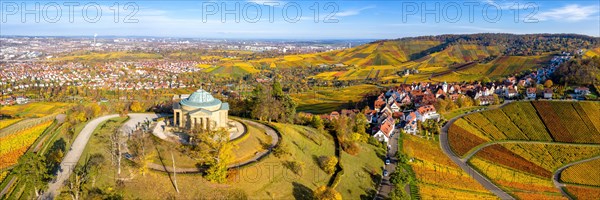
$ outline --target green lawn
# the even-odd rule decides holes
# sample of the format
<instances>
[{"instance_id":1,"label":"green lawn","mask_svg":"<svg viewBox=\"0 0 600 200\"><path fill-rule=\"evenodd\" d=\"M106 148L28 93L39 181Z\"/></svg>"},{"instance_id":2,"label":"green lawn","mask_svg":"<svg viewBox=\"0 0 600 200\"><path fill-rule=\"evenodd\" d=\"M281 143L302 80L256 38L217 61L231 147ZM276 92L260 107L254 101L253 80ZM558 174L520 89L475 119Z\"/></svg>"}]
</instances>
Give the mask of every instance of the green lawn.
<instances>
[{"instance_id":1,"label":"green lawn","mask_svg":"<svg viewBox=\"0 0 600 200\"><path fill-rule=\"evenodd\" d=\"M237 147L235 150L235 162L242 162L252 158L259 152L265 151L264 147L270 145L272 138L264 132L266 131L254 126L246 124L247 130L247 136L243 136L234 142Z\"/></svg>"},{"instance_id":2,"label":"green lawn","mask_svg":"<svg viewBox=\"0 0 600 200\"><path fill-rule=\"evenodd\" d=\"M237 170L237 175L233 180L232 185L245 191L251 197L257 199L308 199L312 193L312 190L319 186L326 185L331 177L318 167L316 160L318 156L326 155L330 156L334 156L334 145L333 141L320 134L315 132L313 128L303 128L302 126L285 124L275 124L276 127L281 130L282 138L282 143L287 146L292 156L280 158L271 155L256 164L242 168ZM299 176L286 167L285 163L290 161L296 161L303 164L303 170ZM315 137L317 141L321 141L321 146L304 135L310 135Z\"/></svg>"},{"instance_id":3,"label":"green lawn","mask_svg":"<svg viewBox=\"0 0 600 200\"><path fill-rule=\"evenodd\" d=\"M340 182L336 188L337 191L341 193L344 199L357 199L360 197L372 197L366 194L373 194L376 190L378 176L382 174L382 168L384 165L383 159L378 157L378 153L382 155L385 154L384 150L371 145L362 143L360 153L356 156L354 156L342 151L341 157L341 161L344 170L344 174Z\"/></svg>"}]
</instances>

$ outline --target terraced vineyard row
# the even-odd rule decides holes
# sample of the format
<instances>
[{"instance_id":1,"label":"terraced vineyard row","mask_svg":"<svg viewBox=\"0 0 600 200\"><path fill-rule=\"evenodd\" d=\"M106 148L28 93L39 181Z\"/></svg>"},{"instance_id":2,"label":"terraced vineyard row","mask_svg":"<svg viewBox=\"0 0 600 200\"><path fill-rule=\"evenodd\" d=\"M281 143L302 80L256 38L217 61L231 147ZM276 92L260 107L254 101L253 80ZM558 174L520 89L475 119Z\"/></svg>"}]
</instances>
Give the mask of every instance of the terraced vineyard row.
<instances>
[{"instance_id":1,"label":"terraced vineyard row","mask_svg":"<svg viewBox=\"0 0 600 200\"><path fill-rule=\"evenodd\" d=\"M600 158L595 160L591 161L574 165L565 169L561 174L561 181L568 183L572 183L585 185L598 186L600 187Z\"/></svg>"},{"instance_id":2,"label":"terraced vineyard row","mask_svg":"<svg viewBox=\"0 0 600 200\"><path fill-rule=\"evenodd\" d=\"M528 160L545 169L553 172L563 165L583 159L589 158L600 154L600 147L581 146L554 144L502 144L505 148L518 155Z\"/></svg>"},{"instance_id":3,"label":"terraced vineyard row","mask_svg":"<svg viewBox=\"0 0 600 200\"><path fill-rule=\"evenodd\" d=\"M0 155L0 168L7 167L16 163L18 159L29 147L44 131L47 128L54 122L48 121L39 124L30 128L22 130L13 134L4 137L0 137Z\"/></svg>"},{"instance_id":4,"label":"terraced vineyard row","mask_svg":"<svg viewBox=\"0 0 600 200\"><path fill-rule=\"evenodd\" d=\"M501 109L489 110L484 112L471 114L457 120L449 129L449 141L452 148L457 154L462 156L471 149L480 144L490 141L515 140L532 141L591 143L600 143L600 131L595 127L600 127L600 117L595 117L600 115L600 106L598 103L586 102L554 102L541 101L537 102L518 102L507 105Z\"/></svg>"},{"instance_id":5,"label":"terraced vineyard row","mask_svg":"<svg viewBox=\"0 0 600 200\"><path fill-rule=\"evenodd\" d=\"M505 191L519 199L564 199L560 191L554 187L551 179L555 171L566 164L600 155L600 130L600 103L594 102L565 102L535 101L533 102L518 102L507 105L501 108L467 115L453 123L448 130L448 141L452 150L459 155L463 155L480 145L492 141L501 141L512 140L506 143L494 144L480 149L468 162L472 166ZM568 183L595 186L600 186L600 172L597 168L600 164L599 160L572 166L564 170L561 176L561 180ZM581 199L590 199L590 194L596 194L588 188L580 187L568 187L570 193ZM517 141L534 141L550 143L521 143Z\"/></svg>"}]
</instances>

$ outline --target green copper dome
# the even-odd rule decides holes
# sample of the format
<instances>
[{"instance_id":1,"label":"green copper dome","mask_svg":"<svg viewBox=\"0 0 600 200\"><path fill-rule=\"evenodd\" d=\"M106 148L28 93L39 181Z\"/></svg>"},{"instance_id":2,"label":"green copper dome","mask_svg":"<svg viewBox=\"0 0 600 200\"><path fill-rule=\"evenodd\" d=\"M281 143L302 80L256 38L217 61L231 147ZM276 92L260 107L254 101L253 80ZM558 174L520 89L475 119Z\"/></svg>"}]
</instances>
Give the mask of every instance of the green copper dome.
<instances>
[{"instance_id":1,"label":"green copper dome","mask_svg":"<svg viewBox=\"0 0 600 200\"><path fill-rule=\"evenodd\" d=\"M181 100L181 104L184 105L192 107L204 107L213 106L221 104L220 100L214 98L211 94L207 92L202 89L200 89L195 92L191 94L188 98Z\"/></svg>"}]
</instances>

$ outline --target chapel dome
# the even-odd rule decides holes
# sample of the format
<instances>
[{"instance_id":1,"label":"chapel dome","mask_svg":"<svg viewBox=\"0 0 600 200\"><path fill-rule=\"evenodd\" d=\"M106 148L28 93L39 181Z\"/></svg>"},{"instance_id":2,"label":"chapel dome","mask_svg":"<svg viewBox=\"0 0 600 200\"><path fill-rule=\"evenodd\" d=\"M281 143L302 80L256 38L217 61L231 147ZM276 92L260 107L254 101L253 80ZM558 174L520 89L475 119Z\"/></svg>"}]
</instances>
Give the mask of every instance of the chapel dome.
<instances>
[{"instance_id":1,"label":"chapel dome","mask_svg":"<svg viewBox=\"0 0 600 200\"><path fill-rule=\"evenodd\" d=\"M200 108L205 107L209 107L219 105L223 102L215 98L208 92L202 89L198 89L197 91L191 94L188 98L181 100L181 104L185 106Z\"/></svg>"}]
</instances>

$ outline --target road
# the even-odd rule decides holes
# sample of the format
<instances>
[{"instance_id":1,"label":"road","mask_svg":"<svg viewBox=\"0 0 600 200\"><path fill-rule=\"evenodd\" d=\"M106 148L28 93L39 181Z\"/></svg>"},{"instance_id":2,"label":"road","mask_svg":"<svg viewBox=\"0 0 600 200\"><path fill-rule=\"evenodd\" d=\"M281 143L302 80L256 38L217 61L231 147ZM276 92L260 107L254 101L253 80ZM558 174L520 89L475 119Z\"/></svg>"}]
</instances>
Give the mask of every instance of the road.
<instances>
[{"instance_id":1,"label":"road","mask_svg":"<svg viewBox=\"0 0 600 200\"><path fill-rule=\"evenodd\" d=\"M555 186L557 188L561 191L562 195L570 199L571 200L573 200L573 198L564 190L565 184L560 182L560 176L563 170L571 166L582 163L598 159L600 159L600 156L596 156L591 158L590 158L574 162L568 164L561 167L554 172L552 179Z\"/></svg>"},{"instance_id":2,"label":"road","mask_svg":"<svg viewBox=\"0 0 600 200\"><path fill-rule=\"evenodd\" d=\"M487 189L493 193L497 196L502 199L515 199L507 193L502 190L481 174L470 166L452 151L449 144L448 139L448 130L451 124L455 122L458 119L470 113L466 113L453 118L450 120L442 127L440 137L440 144L443 151L453 162L460 166L463 170L477 181ZM497 108L501 108L509 103L507 102Z\"/></svg>"},{"instance_id":3,"label":"road","mask_svg":"<svg viewBox=\"0 0 600 200\"><path fill-rule=\"evenodd\" d=\"M71 148L63 159L60 165L61 170L59 170L55 180L49 183L47 193L46 191L40 199L54 199L58 194L58 190L63 186L65 182L70 176L72 172L79 160L92 134L98 125L105 121L109 119L114 118L120 116L117 114L103 116L95 119L94 119L87 124L78 135L76 139L73 142Z\"/></svg>"},{"instance_id":4,"label":"road","mask_svg":"<svg viewBox=\"0 0 600 200\"><path fill-rule=\"evenodd\" d=\"M395 155L398 150L398 144L399 134L402 134L398 132L398 133L393 134L392 138L390 139L388 143L390 146L389 151L388 149L387 157L390 158L390 164L384 166L384 169L388 171L389 175L395 172L398 161ZM391 191L392 191L394 187L392 183L390 181L390 176L388 175L383 177L379 187L378 193L375 199L386 199Z\"/></svg>"}]
</instances>

